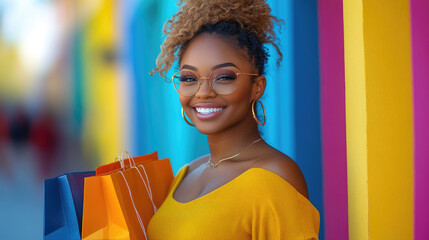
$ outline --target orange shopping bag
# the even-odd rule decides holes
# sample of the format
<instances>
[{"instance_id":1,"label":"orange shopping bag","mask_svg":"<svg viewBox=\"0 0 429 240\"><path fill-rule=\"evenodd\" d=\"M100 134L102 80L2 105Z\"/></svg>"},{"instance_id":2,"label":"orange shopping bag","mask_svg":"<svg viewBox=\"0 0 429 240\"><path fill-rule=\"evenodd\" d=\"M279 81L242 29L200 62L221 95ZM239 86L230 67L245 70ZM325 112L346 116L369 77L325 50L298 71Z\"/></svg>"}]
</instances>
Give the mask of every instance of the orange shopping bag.
<instances>
[{"instance_id":1,"label":"orange shopping bag","mask_svg":"<svg viewBox=\"0 0 429 240\"><path fill-rule=\"evenodd\" d=\"M96 168L96 175L102 175L112 173L116 171L122 170L121 166L120 161L114 161L114 162L100 166ZM132 158L136 165L137 164L158 159L158 154L155 150L155 152L148 154ZM125 168L129 168L130 167L130 163L129 159L124 159L123 162Z\"/></svg>"},{"instance_id":2,"label":"orange shopping bag","mask_svg":"<svg viewBox=\"0 0 429 240\"><path fill-rule=\"evenodd\" d=\"M91 239L110 239L121 240L130 239L130 233L125 218L118 200L118 196L114 187L113 181L110 175L103 176L85 177L84 190L84 199L82 225L82 239L90 240Z\"/></svg>"},{"instance_id":3,"label":"orange shopping bag","mask_svg":"<svg viewBox=\"0 0 429 240\"><path fill-rule=\"evenodd\" d=\"M146 229L150 219L165 199L168 193L168 190L173 179L173 173L169 159L142 161L135 162L133 158L125 159L122 158L120 162L121 168L108 175L97 176L85 179L85 181L91 182L90 178L101 179L105 178L110 179L108 189L113 189L113 196L110 200L110 207L105 205L106 214L99 214L91 208L94 199L99 199L98 205L102 205L106 198L92 197L93 191L85 186L85 190L82 233L82 239L88 240L97 239L122 239L126 235L126 239L146 239ZM126 160L130 163L127 169L125 165ZM119 218L112 221L111 215ZM87 209L86 201L90 202ZM101 194L99 191L98 195L106 195L106 193Z\"/></svg>"}]
</instances>

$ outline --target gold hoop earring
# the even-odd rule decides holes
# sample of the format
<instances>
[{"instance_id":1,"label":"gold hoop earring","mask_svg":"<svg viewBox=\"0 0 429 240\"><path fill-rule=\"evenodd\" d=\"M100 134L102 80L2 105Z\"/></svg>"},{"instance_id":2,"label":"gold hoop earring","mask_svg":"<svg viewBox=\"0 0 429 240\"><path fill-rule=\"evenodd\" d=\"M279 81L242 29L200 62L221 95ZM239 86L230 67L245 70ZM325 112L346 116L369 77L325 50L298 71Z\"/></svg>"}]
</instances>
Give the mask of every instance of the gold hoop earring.
<instances>
[{"instance_id":1,"label":"gold hoop earring","mask_svg":"<svg viewBox=\"0 0 429 240\"><path fill-rule=\"evenodd\" d=\"M252 111L253 117L258 125L263 126L266 124L266 114L265 109L261 101L259 99L257 100L253 100L252 103ZM263 110L264 116L264 121L261 125L261 123L257 117L255 113L255 107L254 109L255 102L259 102Z\"/></svg>"},{"instance_id":2,"label":"gold hoop earring","mask_svg":"<svg viewBox=\"0 0 429 240\"><path fill-rule=\"evenodd\" d=\"M196 126L193 124L188 120L187 119L184 112L183 108L182 107L181 112L182 116L187 124L191 126Z\"/></svg>"}]
</instances>

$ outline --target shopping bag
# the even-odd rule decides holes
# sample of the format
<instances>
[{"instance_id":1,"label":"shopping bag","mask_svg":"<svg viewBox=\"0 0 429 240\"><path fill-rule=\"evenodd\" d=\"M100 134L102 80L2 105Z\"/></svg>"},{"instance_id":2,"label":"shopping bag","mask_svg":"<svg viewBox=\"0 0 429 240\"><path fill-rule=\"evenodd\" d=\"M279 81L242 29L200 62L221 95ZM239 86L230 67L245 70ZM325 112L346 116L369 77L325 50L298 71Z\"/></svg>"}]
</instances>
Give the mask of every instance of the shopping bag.
<instances>
[{"instance_id":1,"label":"shopping bag","mask_svg":"<svg viewBox=\"0 0 429 240\"><path fill-rule=\"evenodd\" d=\"M91 177L85 180L85 192L82 237L83 240L101 239L146 239L146 230L150 219L165 199L168 193L168 190L173 179L173 173L169 159L142 161L135 162L132 158L120 160L120 168L109 174ZM124 163L127 160L131 163L127 169Z\"/></svg>"},{"instance_id":2,"label":"shopping bag","mask_svg":"<svg viewBox=\"0 0 429 240\"><path fill-rule=\"evenodd\" d=\"M105 239L120 240L130 239L130 233L123 212L119 203L118 197L112 180L111 175L100 176L90 177L85 179L84 200L82 227L82 239L85 240Z\"/></svg>"},{"instance_id":3,"label":"shopping bag","mask_svg":"<svg viewBox=\"0 0 429 240\"><path fill-rule=\"evenodd\" d=\"M167 195L169 187L173 179L173 173L171 169L170 161L166 158L137 165L138 166L111 175L116 188L119 193L119 200L127 219L135 225L141 222L145 229L146 229L151 218L160 206L161 206Z\"/></svg>"},{"instance_id":4,"label":"shopping bag","mask_svg":"<svg viewBox=\"0 0 429 240\"><path fill-rule=\"evenodd\" d=\"M114 161L114 162L100 166L96 168L96 175L100 175L112 173L121 170L121 166L119 161ZM155 152L148 154L135 157L133 157L133 161L137 164L148 161L157 160L158 158L158 154L155 150ZM124 168L129 168L130 166L130 161L128 158L124 159L123 160Z\"/></svg>"},{"instance_id":5,"label":"shopping bag","mask_svg":"<svg viewBox=\"0 0 429 240\"><path fill-rule=\"evenodd\" d=\"M53 178L44 180L44 239L47 240L55 239L76 240L80 240L82 225L83 197L84 187L84 178L87 177L94 176L96 172L92 171L90 172L81 172L69 173Z\"/></svg>"},{"instance_id":6,"label":"shopping bag","mask_svg":"<svg viewBox=\"0 0 429 240\"><path fill-rule=\"evenodd\" d=\"M136 168L142 172L146 171L150 188L152 192L153 202L158 209L162 204L169 193L169 189L174 177L170 161L167 157L163 159L160 159L155 161L145 162L142 164L138 164Z\"/></svg>"}]
</instances>

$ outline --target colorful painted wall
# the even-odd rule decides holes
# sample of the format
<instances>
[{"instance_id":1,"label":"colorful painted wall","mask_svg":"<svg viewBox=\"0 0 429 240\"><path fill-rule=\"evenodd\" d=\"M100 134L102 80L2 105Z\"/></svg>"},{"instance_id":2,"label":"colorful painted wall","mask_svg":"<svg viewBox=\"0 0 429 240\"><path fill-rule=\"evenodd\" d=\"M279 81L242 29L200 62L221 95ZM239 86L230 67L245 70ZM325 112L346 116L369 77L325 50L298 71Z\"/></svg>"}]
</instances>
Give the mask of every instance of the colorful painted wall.
<instances>
[{"instance_id":1,"label":"colorful painted wall","mask_svg":"<svg viewBox=\"0 0 429 240\"><path fill-rule=\"evenodd\" d=\"M427 176L423 173L428 170L428 127L429 91L428 86L429 46L428 31L425 27L429 22L427 15L429 5L427 1L400 0L390 1L337 1L319 0L319 9L322 97L322 129L325 223L325 239L374 239L425 239L428 233L427 207L424 203L428 200Z\"/></svg>"},{"instance_id":2,"label":"colorful painted wall","mask_svg":"<svg viewBox=\"0 0 429 240\"><path fill-rule=\"evenodd\" d=\"M262 99L267 115L267 124L260 129L265 140L295 160L301 168L307 181L310 199L321 213L320 239L334 240L355 239L424 239L428 236L429 168L429 30L429 2L425 0L267 0L274 15L286 22L276 30L284 57L280 67L276 65L277 55L271 47L267 71L267 89ZM87 170L111 161L125 149L135 156L158 150L160 157L170 157L174 173L186 163L209 151L205 136L183 121L177 94L172 86L157 76L149 77L163 39L162 26L177 10L176 0L103 0L84 2L26 0L27 6L18 0L0 2L0 206L0 226L0 239L29 239L42 233L42 179L77 170ZM53 132L51 149L44 155L38 155L40 127L47 108L53 122L41 130ZM33 137L22 138L28 124ZM29 124L19 123L26 115ZM16 127L21 135L14 135Z\"/></svg>"}]
</instances>

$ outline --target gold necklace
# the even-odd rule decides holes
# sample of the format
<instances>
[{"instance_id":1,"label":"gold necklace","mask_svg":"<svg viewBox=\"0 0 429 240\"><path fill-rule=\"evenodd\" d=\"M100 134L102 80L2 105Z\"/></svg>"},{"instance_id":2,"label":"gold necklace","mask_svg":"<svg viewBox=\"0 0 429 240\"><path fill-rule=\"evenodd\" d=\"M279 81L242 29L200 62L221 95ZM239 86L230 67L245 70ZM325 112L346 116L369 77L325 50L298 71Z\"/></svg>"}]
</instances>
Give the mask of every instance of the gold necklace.
<instances>
[{"instance_id":1,"label":"gold necklace","mask_svg":"<svg viewBox=\"0 0 429 240\"><path fill-rule=\"evenodd\" d=\"M245 150L255 143L261 140L262 140L262 138L258 138L258 139L254 141L241 151L238 153L230 157L224 158L220 160L215 164L214 165L211 161L211 155L207 163L208 164L209 164L214 167L217 168L217 166L220 162L231 159L236 157L240 154Z\"/></svg>"}]
</instances>

